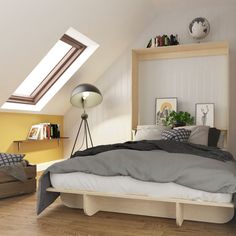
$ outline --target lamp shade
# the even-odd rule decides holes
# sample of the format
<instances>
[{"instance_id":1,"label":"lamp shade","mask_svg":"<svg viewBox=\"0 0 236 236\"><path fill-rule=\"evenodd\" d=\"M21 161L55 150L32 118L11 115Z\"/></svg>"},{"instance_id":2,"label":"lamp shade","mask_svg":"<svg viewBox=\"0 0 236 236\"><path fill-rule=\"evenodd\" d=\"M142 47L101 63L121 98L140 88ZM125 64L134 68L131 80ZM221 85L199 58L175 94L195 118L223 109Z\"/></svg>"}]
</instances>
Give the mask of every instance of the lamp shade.
<instances>
[{"instance_id":1,"label":"lamp shade","mask_svg":"<svg viewBox=\"0 0 236 236\"><path fill-rule=\"evenodd\" d=\"M81 108L86 108L93 107L101 103L103 98L102 99L102 95L98 88L90 84L80 84L73 90L71 96L70 101L72 105Z\"/></svg>"}]
</instances>

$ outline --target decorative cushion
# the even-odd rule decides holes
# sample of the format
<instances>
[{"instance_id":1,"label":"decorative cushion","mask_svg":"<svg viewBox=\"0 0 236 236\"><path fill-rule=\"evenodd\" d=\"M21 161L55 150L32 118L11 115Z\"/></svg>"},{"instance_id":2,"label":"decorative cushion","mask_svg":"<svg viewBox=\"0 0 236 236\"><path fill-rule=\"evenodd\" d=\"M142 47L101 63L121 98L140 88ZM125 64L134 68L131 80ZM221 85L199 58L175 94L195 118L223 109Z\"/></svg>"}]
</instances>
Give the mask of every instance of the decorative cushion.
<instances>
[{"instance_id":1,"label":"decorative cushion","mask_svg":"<svg viewBox=\"0 0 236 236\"><path fill-rule=\"evenodd\" d=\"M4 153L0 153L0 166L8 166L21 162L25 155L23 154L16 154Z\"/></svg>"},{"instance_id":2,"label":"decorative cushion","mask_svg":"<svg viewBox=\"0 0 236 236\"><path fill-rule=\"evenodd\" d=\"M134 141L147 140L160 140L161 138L161 134L163 130L170 130L170 128L166 126L160 125L143 125L141 126L137 126L137 130L135 135L134 137Z\"/></svg>"},{"instance_id":3,"label":"decorative cushion","mask_svg":"<svg viewBox=\"0 0 236 236\"><path fill-rule=\"evenodd\" d=\"M208 146L217 147L217 146L221 132L222 131L216 128L209 128L208 139Z\"/></svg>"},{"instance_id":4,"label":"decorative cushion","mask_svg":"<svg viewBox=\"0 0 236 236\"><path fill-rule=\"evenodd\" d=\"M183 127L178 127L173 129L176 129L183 128L187 130L190 130L191 132L190 136L188 141L191 143L203 145L208 145L208 140L209 126L185 126Z\"/></svg>"},{"instance_id":5,"label":"decorative cushion","mask_svg":"<svg viewBox=\"0 0 236 236\"><path fill-rule=\"evenodd\" d=\"M173 140L181 142L187 142L190 136L191 132L191 130L183 129L184 128L180 129L166 130L163 131L161 135L163 140Z\"/></svg>"}]
</instances>

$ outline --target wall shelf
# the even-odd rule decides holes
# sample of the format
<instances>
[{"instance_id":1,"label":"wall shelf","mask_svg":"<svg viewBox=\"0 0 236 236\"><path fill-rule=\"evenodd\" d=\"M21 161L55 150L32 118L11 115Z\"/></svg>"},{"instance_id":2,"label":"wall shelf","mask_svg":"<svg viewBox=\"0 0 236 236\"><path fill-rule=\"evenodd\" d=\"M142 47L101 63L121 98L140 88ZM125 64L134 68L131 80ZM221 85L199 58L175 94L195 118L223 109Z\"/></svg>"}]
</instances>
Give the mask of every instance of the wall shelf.
<instances>
[{"instance_id":1,"label":"wall shelf","mask_svg":"<svg viewBox=\"0 0 236 236\"><path fill-rule=\"evenodd\" d=\"M46 139L37 140L31 139L19 140L15 140L12 142L17 144L18 151L20 150L21 144L26 143L32 143L50 141L57 141L59 147L59 145L61 140L67 139L70 137L62 137L58 138Z\"/></svg>"}]
</instances>

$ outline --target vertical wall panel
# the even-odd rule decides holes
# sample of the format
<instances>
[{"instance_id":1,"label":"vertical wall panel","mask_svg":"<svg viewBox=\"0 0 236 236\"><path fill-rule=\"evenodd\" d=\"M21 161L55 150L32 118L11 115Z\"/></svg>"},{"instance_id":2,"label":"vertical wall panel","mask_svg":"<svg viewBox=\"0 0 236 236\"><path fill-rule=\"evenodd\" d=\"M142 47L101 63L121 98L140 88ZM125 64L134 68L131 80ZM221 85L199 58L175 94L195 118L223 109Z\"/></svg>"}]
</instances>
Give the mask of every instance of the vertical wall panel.
<instances>
[{"instance_id":1,"label":"vertical wall panel","mask_svg":"<svg viewBox=\"0 0 236 236\"><path fill-rule=\"evenodd\" d=\"M195 103L215 103L215 126L226 130L228 126L228 62L226 56L207 56L205 57L186 58L176 59L170 59L147 61L142 61L139 65L139 100L140 124L154 124L155 120L155 98L160 97L178 97L178 110L188 111L193 115L195 115Z\"/></svg>"}]
</instances>

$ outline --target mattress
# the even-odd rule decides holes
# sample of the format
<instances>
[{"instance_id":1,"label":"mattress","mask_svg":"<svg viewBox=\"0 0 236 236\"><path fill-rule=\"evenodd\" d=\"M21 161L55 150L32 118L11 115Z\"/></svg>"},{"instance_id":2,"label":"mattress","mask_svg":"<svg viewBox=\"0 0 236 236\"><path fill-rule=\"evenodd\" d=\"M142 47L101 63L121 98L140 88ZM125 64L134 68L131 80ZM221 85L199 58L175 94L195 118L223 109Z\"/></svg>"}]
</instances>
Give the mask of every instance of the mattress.
<instances>
[{"instance_id":1,"label":"mattress","mask_svg":"<svg viewBox=\"0 0 236 236\"><path fill-rule=\"evenodd\" d=\"M161 183L141 181L128 176L101 176L80 172L73 172L71 173L50 173L51 183L54 188L60 188L72 190L81 190L101 192L107 193L122 194L132 194L152 197L163 198L175 198L191 200L200 201L214 202L221 203L228 203L232 201L232 194L220 193L212 193L204 191L194 189L173 183Z\"/></svg>"}]
</instances>

